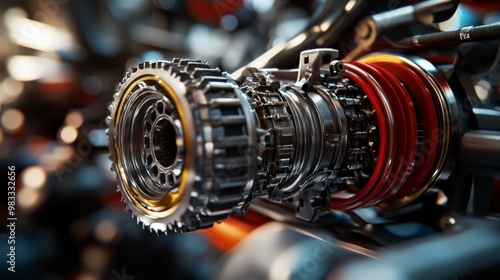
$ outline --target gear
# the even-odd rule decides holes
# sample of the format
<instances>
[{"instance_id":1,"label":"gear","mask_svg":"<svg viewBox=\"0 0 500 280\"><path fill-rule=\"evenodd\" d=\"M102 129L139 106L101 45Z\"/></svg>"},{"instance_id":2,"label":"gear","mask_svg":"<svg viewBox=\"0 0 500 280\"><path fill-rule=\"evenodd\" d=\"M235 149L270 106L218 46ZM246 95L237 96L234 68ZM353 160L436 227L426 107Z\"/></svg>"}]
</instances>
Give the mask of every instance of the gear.
<instances>
[{"instance_id":1,"label":"gear","mask_svg":"<svg viewBox=\"0 0 500 280\"><path fill-rule=\"evenodd\" d=\"M378 148L378 135L376 118L374 109L364 93L350 80L341 76L335 76L326 80L324 83L338 98L342 106L345 113L349 130L348 134L349 138L346 154L346 160L340 168L334 183L335 189L342 190L349 190L358 191L362 185L366 184L372 173L377 162Z\"/></svg>"},{"instance_id":2,"label":"gear","mask_svg":"<svg viewBox=\"0 0 500 280\"><path fill-rule=\"evenodd\" d=\"M213 222L220 222L235 210L239 209L250 193L255 175L257 152L250 147L256 146L255 123L249 104L240 90L226 74L197 60L174 59L173 61L145 62L128 72L119 85L113 101L109 108L109 147L111 151L111 159L116 165L118 187L128 208L137 219L152 231L169 233L184 232L212 226ZM199 158L208 159L202 162Z\"/></svg>"},{"instance_id":3,"label":"gear","mask_svg":"<svg viewBox=\"0 0 500 280\"><path fill-rule=\"evenodd\" d=\"M264 148L261 152L263 160L259 168L260 174L264 174L260 190L260 194L270 194L274 191L282 188L282 183L287 179L291 172L295 148L293 143L295 130L292 116L288 113L289 108L286 102L278 91L279 88L265 72L260 72L256 69L249 68L244 71L242 75L244 82L241 89L249 96L259 123L260 128L265 132L263 142Z\"/></svg>"}]
</instances>

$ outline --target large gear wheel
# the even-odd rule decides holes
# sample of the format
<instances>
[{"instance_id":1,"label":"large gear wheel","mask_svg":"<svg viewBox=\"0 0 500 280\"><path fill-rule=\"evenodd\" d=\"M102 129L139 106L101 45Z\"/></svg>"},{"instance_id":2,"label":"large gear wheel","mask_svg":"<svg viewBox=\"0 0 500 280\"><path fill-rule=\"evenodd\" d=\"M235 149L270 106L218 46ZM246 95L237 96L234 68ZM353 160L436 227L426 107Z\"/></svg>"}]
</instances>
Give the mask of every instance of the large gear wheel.
<instances>
[{"instance_id":1,"label":"large gear wheel","mask_svg":"<svg viewBox=\"0 0 500 280\"><path fill-rule=\"evenodd\" d=\"M251 192L257 167L258 150L251 148L257 146L257 136L254 129L255 119L246 97L228 75L197 60L174 59L173 61L145 62L130 70L119 84L113 101L109 108L108 124L109 146L122 199L138 221L153 232L169 234L209 227L225 219L228 215L244 207L243 203Z\"/></svg>"}]
</instances>

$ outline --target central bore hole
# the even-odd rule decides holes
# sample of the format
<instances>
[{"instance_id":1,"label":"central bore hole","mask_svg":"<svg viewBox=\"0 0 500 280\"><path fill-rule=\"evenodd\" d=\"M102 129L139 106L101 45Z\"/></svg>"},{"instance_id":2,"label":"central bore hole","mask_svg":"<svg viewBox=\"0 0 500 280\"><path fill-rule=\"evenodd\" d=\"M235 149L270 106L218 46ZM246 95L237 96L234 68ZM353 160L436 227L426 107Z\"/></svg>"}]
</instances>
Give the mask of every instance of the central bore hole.
<instances>
[{"instance_id":1,"label":"central bore hole","mask_svg":"<svg viewBox=\"0 0 500 280\"><path fill-rule=\"evenodd\" d=\"M153 143L155 156L157 160L162 166L166 167L170 167L174 163L177 153L177 147L176 142L177 134L174 126L169 120L165 119L160 119L157 123L154 129L152 137L153 137Z\"/></svg>"}]
</instances>

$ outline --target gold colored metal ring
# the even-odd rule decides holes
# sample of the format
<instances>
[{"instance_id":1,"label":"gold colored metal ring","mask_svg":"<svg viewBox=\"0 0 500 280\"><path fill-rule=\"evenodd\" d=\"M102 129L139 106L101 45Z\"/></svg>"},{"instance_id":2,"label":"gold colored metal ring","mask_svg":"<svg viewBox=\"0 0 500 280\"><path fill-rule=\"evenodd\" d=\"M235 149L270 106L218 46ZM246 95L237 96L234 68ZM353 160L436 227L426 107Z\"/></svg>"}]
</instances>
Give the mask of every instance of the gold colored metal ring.
<instances>
[{"instance_id":1,"label":"gold colored metal ring","mask_svg":"<svg viewBox=\"0 0 500 280\"><path fill-rule=\"evenodd\" d=\"M188 144L185 147L184 163L179 186L177 193L169 192L161 199L156 200L147 198L140 194L138 190L131 185L127 178L121 157L121 152L115 142L114 148L116 156L117 169L120 174L122 188L126 195L134 204L137 208L145 214L151 216L158 218L163 218L168 216L175 211L185 191L188 179L190 164L190 156L191 150ZM174 104L176 108L183 108L182 104L179 98L168 84L158 76L147 75L139 78L127 87L117 107L114 126L118 128L121 123L121 119L123 112L123 107L130 95L137 87L142 82L149 82L153 81L156 85L160 86L166 95ZM190 143L191 135L189 135L189 130L187 126L188 121L184 111L179 109L178 113L182 126L184 139L184 143Z\"/></svg>"}]
</instances>

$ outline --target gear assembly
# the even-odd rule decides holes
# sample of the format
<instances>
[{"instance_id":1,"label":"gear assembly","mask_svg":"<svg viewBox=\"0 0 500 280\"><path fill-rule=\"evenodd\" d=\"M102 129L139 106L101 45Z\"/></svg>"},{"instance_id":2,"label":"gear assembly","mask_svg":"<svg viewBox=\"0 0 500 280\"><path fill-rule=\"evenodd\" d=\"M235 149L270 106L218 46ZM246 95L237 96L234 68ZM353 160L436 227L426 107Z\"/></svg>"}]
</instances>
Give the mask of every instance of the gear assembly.
<instances>
[{"instance_id":1,"label":"gear assembly","mask_svg":"<svg viewBox=\"0 0 500 280\"><path fill-rule=\"evenodd\" d=\"M457 8L458 1L427 1L366 17L358 21L353 37L358 44L347 52L337 47L342 43L332 34L343 25L334 23L355 14L346 0L351 12L320 21L284 45L277 46L231 75L198 59L178 59L142 62L129 70L117 87L107 116L110 156L123 202L134 217L152 232L169 234L189 232L211 227L233 215L242 216L258 201L284 205L300 220L316 222L329 213L351 213L356 221L373 225L354 211L371 207L380 218L403 222L412 215L427 224L435 225L443 220L455 220L450 213L471 213L484 217L488 212L486 200L491 186L479 187L483 176L495 177L498 172L498 118L494 101L478 104L475 84L482 79L490 79L498 67L498 44L493 40L500 35L499 23L443 32L415 35L396 41L386 38L391 47L381 48L379 38L388 30L418 22L430 25L426 18L441 21L449 18ZM458 44L447 64L435 58L429 47ZM293 59L297 68L275 68ZM478 52L482 54L476 62L469 58ZM370 52L373 46L385 52Z\"/></svg>"},{"instance_id":2,"label":"gear assembly","mask_svg":"<svg viewBox=\"0 0 500 280\"><path fill-rule=\"evenodd\" d=\"M200 60L182 59L142 63L128 72L120 84L108 116L111 155L123 199L136 218L154 231L169 233L186 232L209 227L235 213L243 214L255 197L264 196L275 202L291 202L296 204L298 217L313 222L324 212L331 209L344 211L371 206L390 209L403 206L418 198L448 175L457 138L461 133L455 96L445 79L429 61L389 54L373 54L352 62L339 61L336 49L314 49L301 52L299 70L286 70L246 68L237 80Z\"/></svg>"}]
</instances>

